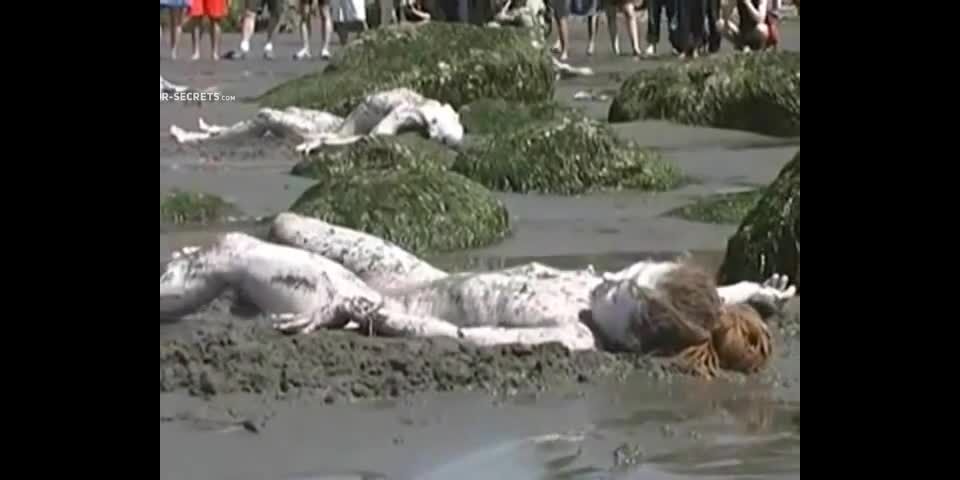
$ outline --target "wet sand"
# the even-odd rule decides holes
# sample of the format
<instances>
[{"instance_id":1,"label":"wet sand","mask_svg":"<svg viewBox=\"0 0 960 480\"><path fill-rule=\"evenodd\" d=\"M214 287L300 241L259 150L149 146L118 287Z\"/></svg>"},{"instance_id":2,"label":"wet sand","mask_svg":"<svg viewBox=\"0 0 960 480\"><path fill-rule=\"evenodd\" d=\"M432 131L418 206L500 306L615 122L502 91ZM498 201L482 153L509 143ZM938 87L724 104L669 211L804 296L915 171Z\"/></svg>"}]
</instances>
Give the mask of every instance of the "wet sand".
<instances>
[{"instance_id":1,"label":"wet sand","mask_svg":"<svg viewBox=\"0 0 960 480\"><path fill-rule=\"evenodd\" d=\"M391 479L554 478L800 478L800 430L791 422L800 409L800 347L798 334L778 339L778 356L769 372L746 382L701 382L675 376L667 383L640 374L630 380L578 384L533 396L506 398L479 393L422 394L406 400L351 405L302 400L264 402L248 396L229 396L209 402L179 394L160 395L160 478L274 479L299 478L378 478L348 472L379 473ZM690 127L652 121L615 126L625 136L661 149L698 182L675 191L655 195L628 193L595 195L579 198L501 194L511 213L515 234L494 247L437 258L441 265L504 265L536 260L562 267L593 263L599 268L617 268L647 256L667 257L691 250L707 266L716 266L734 226L704 224L666 217L665 213L702 195L756 187L770 182L798 149L799 139L778 139L742 132ZM199 115L211 122L227 124L249 118L258 107L241 103L188 105L160 104L160 192L174 188L195 189L223 196L250 216L270 215L288 207L311 183L286 174L297 160L284 149L269 145L243 145L219 151L177 147L167 136L171 123L193 129ZM295 62L286 59L297 49L295 36L283 36L276 44L279 60L268 62L255 58L238 62L161 62L161 73L172 81L248 98L322 65L319 61ZM629 57L611 58L603 26L594 58L584 57L585 35L583 22L575 22L571 63L592 65L598 73L597 77L561 81L557 99L587 108L591 115L604 118L610 102L581 102L572 99L578 91L614 91L631 70L646 68L664 61L637 62ZM165 260L172 249L209 240L212 232L160 232L160 257ZM522 439L532 436L567 432L584 434L579 438L539 445ZM785 22L782 27L785 47L799 50L799 22ZM161 325L161 338L190 330L194 325ZM227 422L182 421L183 415L207 418L223 417ZM227 34L224 46L236 46L238 37ZM259 35L254 42L255 56L263 39Z\"/></svg>"}]
</instances>

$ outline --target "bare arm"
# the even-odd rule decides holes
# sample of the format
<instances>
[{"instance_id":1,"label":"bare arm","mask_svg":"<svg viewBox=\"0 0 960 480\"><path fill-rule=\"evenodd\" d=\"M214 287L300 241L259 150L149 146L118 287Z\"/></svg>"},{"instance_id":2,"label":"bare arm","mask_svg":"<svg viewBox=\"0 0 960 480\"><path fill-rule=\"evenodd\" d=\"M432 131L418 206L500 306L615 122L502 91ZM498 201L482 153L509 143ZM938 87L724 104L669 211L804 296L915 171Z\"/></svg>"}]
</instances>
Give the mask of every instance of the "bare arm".
<instances>
[{"instance_id":1,"label":"bare arm","mask_svg":"<svg viewBox=\"0 0 960 480\"><path fill-rule=\"evenodd\" d=\"M762 284L750 282L743 282L718 288L718 292L725 304L748 303L767 306L775 310L779 310L785 302L796 295L796 286L789 285L789 277L785 275L774 275Z\"/></svg>"},{"instance_id":2,"label":"bare arm","mask_svg":"<svg viewBox=\"0 0 960 480\"><path fill-rule=\"evenodd\" d=\"M551 327L522 328L478 327L460 329L460 337L468 343L478 346L489 347L494 346L519 344L531 346L552 343L558 343L573 351L590 350L596 348L596 341L590 329L581 323Z\"/></svg>"}]
</instances>

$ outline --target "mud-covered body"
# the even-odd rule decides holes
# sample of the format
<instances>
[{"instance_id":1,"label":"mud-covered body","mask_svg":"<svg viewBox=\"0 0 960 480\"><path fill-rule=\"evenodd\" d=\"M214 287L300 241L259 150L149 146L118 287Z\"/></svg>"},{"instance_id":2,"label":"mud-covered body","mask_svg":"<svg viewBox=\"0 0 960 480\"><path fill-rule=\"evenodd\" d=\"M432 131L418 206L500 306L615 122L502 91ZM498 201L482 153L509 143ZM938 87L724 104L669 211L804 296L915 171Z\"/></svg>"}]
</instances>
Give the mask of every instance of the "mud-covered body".
<instances>
[{"instance_id":1,"label":"mud-covered body","mask_svg":"<svg viewBox=\"0 0 960 480\"><path fill-rule=\"evenodd\" d=\"M413 90L401 88L388 90L367 96L345 119L324 111L295 107L288 107L282 110L267 108L261 109L254 119L240 122L227 126L208 124L200 119L200 131L187 131L175 125L171 126L171 135L180 143L197 143L215 140L220 141L239 138L261 138L268 133L283 138L289 138L296 142L298 151L309 152L325 145L342 145L352 143L366 136L395 135L408 131L417 131L429 138L448 145L457 146L463 141L464 129L455 110L450 106L425 97ZM164 82L161 78L161 92Z\"/></svg>"},{"instance_id":2,"label":"mud-covered body","mask_svg":"<svg viewBox=\"0 0 960 480\"><path fill-rule=\"evenodd\" d=\"M288 245L272 244L240 234L229 234L212 247L187 253L173 260L161 278L161 315L171 315L198 308L229 286L240 290L260 308L284 321L278 326L285 331L311 332L319 328L343 326L352 319L368 330L389 336L454 336L478 345L560 343L573 350L604 348L633 351L676 351L710 342L710 332L719 322L725 302L766 301L777 304L795 293L781 277L768 284L739 284L725 295L703 271L678 262L640 262L616 273L599 274L590 267L578 270L560 270L536 263L498 271L446 274L396 246L366 234L290 214L278 215L271 235Z\"/></svg>"}]
</instances>

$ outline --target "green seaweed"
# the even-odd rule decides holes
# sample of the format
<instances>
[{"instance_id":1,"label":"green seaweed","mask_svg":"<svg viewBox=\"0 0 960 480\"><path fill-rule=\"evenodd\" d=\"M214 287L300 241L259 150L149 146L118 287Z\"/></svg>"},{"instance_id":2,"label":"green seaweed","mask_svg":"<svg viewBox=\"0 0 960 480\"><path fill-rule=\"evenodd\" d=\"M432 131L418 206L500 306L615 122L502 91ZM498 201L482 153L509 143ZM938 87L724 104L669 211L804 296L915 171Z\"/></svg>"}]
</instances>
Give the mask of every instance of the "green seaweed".
<instances>
[{"instance_id":1,"label":"green seaweed","mask_svg":"<svg viewBox=\"0 0 960 480\"><path fill-rule=\"evenodd\" d=\"M763 188L751 191L713 195L699 199L694 203L670 211L667 215L692 221L716 224L740 224L762 196L764 192Z\"/></svg>"},{"instance_id":2,"label":"green seaweed","mask_svg":"<svg viewBox=\"0 0 960 480\"><path fill-rule=\"evenodd\" d=\"M482 98L498 98L511 101L543 101L553 97L555 78L549 58L543 49L534 44L534 31L518 28L494 29L465 24L436 22L414 27L407 25L385 27L363 33L358 40L342 48L324 71L304 76L271 89L258 100L262 105L279 108L292 106L318 109L345 116L368 95L393 88L409 88L458 108Z\"/></svg>"},{"instance_id":3,"label":"green seaweed","mask_svg":"<svg viewBox=\"0 0 960 480\"><path fill-rule=\"evenodd\" d=\"M217 196L203 193L177 191L173 191L160 197L160 223L171 225L204 225L225 221L227 216L236 215L238 211L235 206Z\"/></svg>"},{"instance_id":4,"label":"green seaweed","mask_svg":"<svg viewBox=\"0 0 960 480\"><path fill-rule=\"evenodd\" d=\"M518 130L530 124L558 119L578 111L553 101L526 103L509 102L501 99L482 99L462 107L459 112L460 118L466 132L470 134L487 135L497 135L508 134Z\"/></svg>"},{"instance_id":5,"label":"green seaweed","mask_svg":"<svg viewBox=\"0 0 960 480\"><path fill-rule=\"evenodd\" d=\"M368 233L390 241L417 254L446 252L488 246L502 239L509 232L509 217L505 206L482 186L460 175L438 168L400 168L347 172L320 177L316 185L304 193L291 208L293 212L314 217L328 222Z\"/></svg>"},{"instance_id":6,"label":"green seaweed","mask_svg":"<svg viewBox=\"0 0 960 480\"><path fill-rule=\"evenodd\" d=\"M651 70L639 71L624 82L609 111L609 121L614 122L627 122L645 119L663 119L686 124L734 129L782 137L800 136L800 52L772 51L710 58L695 62L668 65Z\"/></svg>"},{"instance_id":7,"label":"green seaweed","mask_svg":"<svg viewBox=\"0 0 960 480\"><path fill-rule=\"evenodd\" d=\"M727 254L719 273L719 281L724 284L742 281L761 281L775 273L788 274L800 289L800 155L799 150L793 160L787 164L756 205L747 216L737 232L728 242Z\"/></svg>"},{"instance_id":8,"label":"green seaweed","mask_svg":"<svg viewBox=\"0 0 960 480\"><path fill-rule=\"evenodd\" d=\"M661 191L676 187L683 181L681 173L675 165L664 160L658 152L621 140L608 126L574 112L568 112L548 121L536 122L494 135L460 155L452 169L494 190L521 193L534 193L575 195L604 190L631 189L650 191Z\"/></svg>"},{"instance_id":9,"label":"green seaweed","mask_svg":"<svg viewBox=\"0 0 960 480\"><path fill-rule=\"evenodd\" d=\"M294 167L291 173L297 176L319 179L348 174L356 174L363 171L376 172L393 170L429 168L446 169L453 163L456 154L440 144L421 138L413 133L396 137L371 137L362 139L358 142L347 146L337 147L328 147L314 153Z\"/></svg>"}]
</instances>

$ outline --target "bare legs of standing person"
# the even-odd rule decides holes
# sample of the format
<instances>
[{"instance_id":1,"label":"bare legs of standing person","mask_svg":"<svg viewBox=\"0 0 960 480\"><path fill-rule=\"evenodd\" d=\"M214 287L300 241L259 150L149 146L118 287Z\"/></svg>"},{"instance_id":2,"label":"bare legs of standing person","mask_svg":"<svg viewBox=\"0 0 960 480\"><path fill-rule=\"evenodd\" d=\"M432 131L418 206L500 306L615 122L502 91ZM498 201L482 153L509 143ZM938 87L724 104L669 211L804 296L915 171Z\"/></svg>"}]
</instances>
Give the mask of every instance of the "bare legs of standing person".
<instances>
[{"instance_id":1,"label":"bare legs of standing person","mask_svg":"<svg viewBox=\"0 0 960 480\"><path fill-rule=\"evenodd\" d=\"M561 61L565 61L568 57L569 33L568 17L570 16L571 8L571 0L549 0L553 8L554 20L557 26L557 30L558 38L552 49L553 53L557 55Z\"/></svg>"},{"instance_id":2,"label":"bare legs of standing person","mask_svg":"<svg viewBox=\"0 0 960 480\"><path fill-rule=\"evenodd\" d=\"M610 33L611 47L615 55L620 55L619 37L617 21L617 12L622 13L627 24L634 56L639 56L642 54L640 46L639 33L639 28L637 18L638 16L632 1L617 0L609 4L606 10L608 22L608 26Z\"/></svg>"},{"instance_id":3,"label":"bare legs of standing person","mask_svg":"<svg viewBox=\"0 0 960 480\"><path fill-rule=\"evenodd\" d=\"M176 59L179 42L182 32L185 9L177 7L168 8L169 21L170 39L171 59Z\"/></svg>"},{"instance_id":4,"label":"bare legs of standing person","mask_svg":"<svg viewBox=\"0 0 960 480\"><path fill-rule=\"evenodd\" d=\"M267 39L264 49L264 58L269 59L274 59L273 39L278 30L284 6L284 0L268 0L265 2L270 14L270 20L267 27ZM259 0L246 0L242 29L242 38L240 46L240 53L241 57L246 57L250 49L250 42L255 32L257 11Z\"/></svg>"},{"instance_id":5,"label":"bare legs of standing person","mask_svg":"<svg viewBox=\"0 0 960 480\"><path fill-rule=\"evenodd\" d=\"M588 45L585 53L589 56L593 55L595 50L595 46L596 34L598 33L600 16L595 14L587 17L588 39Z\"/></svg>"},{"instance_id":6,"label":"bare legs of standing person","mask_svg":"<svg viewBox=\"0 0 960 480\"><path fill-rule=\"evenodd\" d=\"M333 26L332 17L329 0L319 0L317 3L321 26L321 50L320 55L322 59L329 59L331 55L329 49L331 39L333 31ZM310 47L311 27L311 20L313 0L301 0L300 5L301 10L300 33L301 39L303 44L301 50L295 55L294 59L306 59L312 56Z\"/></svg>"}]
</instances>

